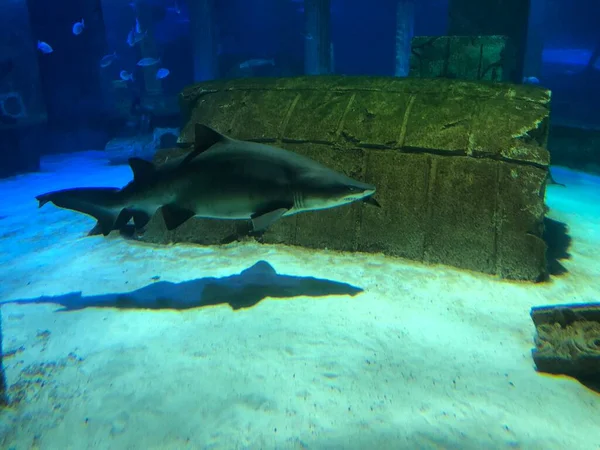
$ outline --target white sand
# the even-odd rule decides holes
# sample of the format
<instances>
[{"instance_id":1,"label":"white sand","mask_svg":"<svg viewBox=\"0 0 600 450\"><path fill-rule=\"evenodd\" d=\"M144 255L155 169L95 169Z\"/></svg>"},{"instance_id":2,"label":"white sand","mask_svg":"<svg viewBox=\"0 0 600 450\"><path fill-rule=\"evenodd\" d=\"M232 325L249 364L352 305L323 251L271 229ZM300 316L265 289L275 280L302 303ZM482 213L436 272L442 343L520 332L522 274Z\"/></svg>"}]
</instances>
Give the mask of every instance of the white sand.
<instances>
[{"instance_id":1,"label":"white sand","mask_svg":"<svg viewBox=\"0 0 600 450\"><path fill-rule=\"evenodd\" d=\"M24 400L0 414L0 447L19 449L197 449L201 448L304 449L600 449L600 396L571 379L537 374L531 356L534 328L528 312L533 305L600 301L600 179L564 170L554 172L568 187L549 186L550 217L569 224L572 258L563 263L570 272L541 285L509 282L445 267L431 267L378 255L348 254L249 243L207 248L184 245L161 247L128 241L118 236L85 238L94 221L82 215L48 206L38 211L34 196L47 190L88 185L120 186L130 179L128 167L106 167L99 152L45 160L43 172L0 182L0 223L0 296L4 339L5 365L9 385L20 385ZM268 261L279 274L332 280L363 288L364 292L354 296L267 298L254 307L233 311L227 304L181 311L97 308L60 312L56 303L15 304L11 301L81 292L84 297L132 291L154 283L153 275L174 283L237 274L261 260Z\"/></svg>"}]
</instances>

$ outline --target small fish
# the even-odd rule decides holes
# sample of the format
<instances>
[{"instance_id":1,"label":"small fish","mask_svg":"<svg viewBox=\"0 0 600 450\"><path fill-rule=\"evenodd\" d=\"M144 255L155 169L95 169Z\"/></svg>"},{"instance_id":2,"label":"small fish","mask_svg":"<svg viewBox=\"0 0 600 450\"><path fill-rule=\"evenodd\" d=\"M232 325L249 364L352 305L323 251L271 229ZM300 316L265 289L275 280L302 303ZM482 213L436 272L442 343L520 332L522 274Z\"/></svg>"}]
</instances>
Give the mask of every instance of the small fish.
<instances>
[{"instance_id":1,"label":"small fish","mask_svg":"<svg viewBox=\"0 0 600 450\"><path fill-rule=\"evenodd\" d=\"M275 66L274 59L253 59L242 62L239 67L242 69L247 69L269 65Z\"/></svg>"},{"instance_id":2,"label":"small fish","mask_svg":"<svg viewBox=\"0 0 600 450\"><path fill-rule=\"evenodd\" d=\"M167 77L170 73L169 69L163 68L159 68L156 74L156 79L163 79Z\"/></svg>"},{"instance_id":3,"label":"small fish","mask_svg":"<svg viewBox=\"0 0 600 450\"><path fill-rule=\"evenodd\" d=\"M105 68L111 65L117 58L117 53L115 52L112 54L106 55L102 58L100 62L100 67Z\"/></svg>"},{"instance_id":4,"label":"small fish","mask_svg":"<svg viewBox=\"0 0 600 450\"><path fill-rule=\"evenodd\" d=\"M74 24L72 28L72 33L75 35L80 35L83 31L85 27L84 23L84 19L81 19L81 21Z\"/></svg>"},{"instance_id":5,"label":"small fish","mask_svg":"<svg viewBox=\"0 0 600 450\"><path fill-rule=\"evenodd\" d=\"M533 76L528 76L530 77L523 77L522 83L524 84L528 84L539 85L540 83L539 79L537 77Z\"/></svg>"},{"instance_id":6,"label":"small fish","mask_svg":"<svg viewBox=\"0 0 600 450\"><path fill-rule=\"evenodd\" d=\"M48 43L41 41L38 40L37 47L37 49L43 53L44 54L49 54L53 52L53 49Z\"/></svg>"},{"instance_id":7,"label":"small fish","mask_svg":"<svg viewBox=\"0 0 600 450\"><path fill-rule=\"evenodd\" d=\"M138 61L137 64L138 66L145 67L151 66L159 63L160 61L160 59L152 58L151 57L147 57Z\"/></svg>"},{"instance_id":8,"label":"small fish","mask_svg":"<svg viewBox=\"0 0 600 450\"><path fill-rule=\"evenodd\" d=\"M121 70L119 75L120 75L121 80L126 81L134 81L134 77L133 73L128 72L125 70Z\"/></svg>"},{"instance_id":9,"label":"small fish","mask_svg":"<svg viewBox=\"0 0 600 450\"><path fill-rule=\"evenodd\" d=\"M126 42L131 47L135 46L135 45L143 40L147 35L147 29L145 32L141 33L136 32L135 26L134 28L132 28L128 34Z\"/></svg>"}]
</instances>

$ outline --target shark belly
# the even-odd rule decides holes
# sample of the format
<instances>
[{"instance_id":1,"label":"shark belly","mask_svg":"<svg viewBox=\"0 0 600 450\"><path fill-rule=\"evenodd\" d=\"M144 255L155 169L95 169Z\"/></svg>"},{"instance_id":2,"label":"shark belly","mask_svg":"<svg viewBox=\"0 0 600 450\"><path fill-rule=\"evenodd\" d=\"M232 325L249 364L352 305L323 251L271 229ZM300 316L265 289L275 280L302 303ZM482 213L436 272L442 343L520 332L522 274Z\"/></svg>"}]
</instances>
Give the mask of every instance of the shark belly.
<instances>
[{"instance_id":1,"label":"shark belly","mask_svg":"<svg viewBox=\"0 0 600 450\"><path fill-rule=\"evenodd\" d=\"M199 217L221 219L249 219L258 214L273 209L290 205L291 201L287 201L279 196L263 192L256 192L251 190L235 191L228 190L219 192L214 192L209 195L198 196L189 208Z\"/></svg>"},{"instance_id":2,"label":"shark belly","mask_svg":"<svg viewBox=\"0 0 600 450\"><path fill-rule=\"evenodd\" d=\"M286 186L266 182L248 177L238 177L231 179L226 176L216 177L203 177L199 176L182 192L177 201L178 205L194 212L197 217L221 219L250 219L256 215L270 210L284 207L289 209L293 208L293 197Z\"/></svg>"}]
</instances>

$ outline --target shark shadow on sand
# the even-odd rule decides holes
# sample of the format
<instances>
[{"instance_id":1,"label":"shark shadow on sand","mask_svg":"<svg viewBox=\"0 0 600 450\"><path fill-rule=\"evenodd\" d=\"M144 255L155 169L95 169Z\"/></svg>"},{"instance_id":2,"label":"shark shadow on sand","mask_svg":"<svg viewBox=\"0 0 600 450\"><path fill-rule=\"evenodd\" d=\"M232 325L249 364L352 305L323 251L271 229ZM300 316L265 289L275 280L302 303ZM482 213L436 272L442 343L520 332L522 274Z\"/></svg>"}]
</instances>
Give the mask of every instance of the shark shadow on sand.
<instances>
[{"instance_id":1,"label":"shark shadow on sand","mask_svg":"<svg viewBox=\"0 0 600 450\"><path fill-rule=\"evenodd\" d=\"M40 304L47 303L58 304L63 307L57 311L71 311L94 307L126 309L149 309L158 310L162 309L181 310L224 304L229 304L233 311L254 306L266 297L279 298L289 298L301 296L318 297L333 295L347 295L354 296L364 291L362 288L335 281L310 277L300 277L278 274L267 261L259 261L251 267L237 274L219 278L209 277L177 283L158 281L132 292L120 293L112 293L94 296L82 296L80 291L63 295L11 301L5 303L20 304Z\"/></svg>"},{"instance_id":2,"label":"shark shadow on sand","mask_svg":"<svg viewBox=\"0 0 600 450\"><path fill-rule=\"evenodd\" d=\"M544 230L543 237L548 247L546 255L549 276L559 276L568 272L561 262L562 260L566 260L571 258L569 251L572 241L572 239L568 233L568 226L564 223L546 217L544 220Z\"/></svg>"}]
</instances>

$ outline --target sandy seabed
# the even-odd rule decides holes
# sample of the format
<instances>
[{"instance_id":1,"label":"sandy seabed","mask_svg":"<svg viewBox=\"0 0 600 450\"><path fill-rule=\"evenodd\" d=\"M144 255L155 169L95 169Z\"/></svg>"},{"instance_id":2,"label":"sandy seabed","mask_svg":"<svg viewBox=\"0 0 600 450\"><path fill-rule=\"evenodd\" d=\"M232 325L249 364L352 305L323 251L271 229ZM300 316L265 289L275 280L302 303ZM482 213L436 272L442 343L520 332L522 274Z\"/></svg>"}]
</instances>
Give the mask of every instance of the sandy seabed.
<instances>
[{"instance_id":1,"label":"sandy seabed","mask_svg":"<svg viewBox=\"0 0 600 450\"><path fill-rule=\"evenodd\" d=\"M515 283L441 266L429 266L379 255L353 254L242 242L214 248L188 245L156 246L124 239L119 235L84 237L95 222L86 216L50 206L38 210L34 195L67 187L124 185L131 177L128 167L106 165L99 151L44 159L42 172L0 181L0 290L4 362L12 406L0 412L0 447L8 449L361 449L600 449L600 396L571 378L537 374L531 356L535 329L529 315L531 306L600 301L600 178L556 168L553 175L568 187L548 186L549 217L569 225L571 259L561 261L568 272L542 284ZM231 309L246 301L248 308Z\"/></svg>"}]
</instances>

